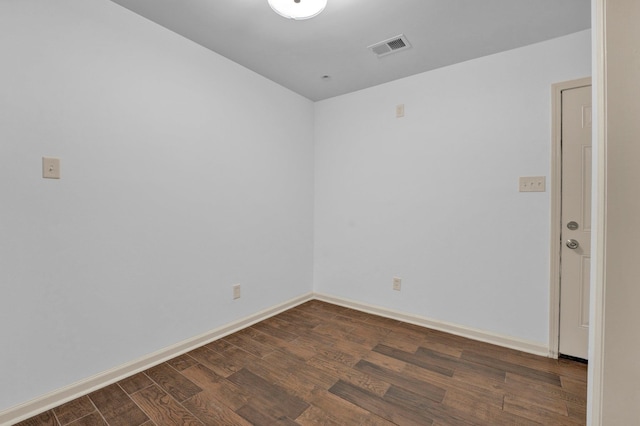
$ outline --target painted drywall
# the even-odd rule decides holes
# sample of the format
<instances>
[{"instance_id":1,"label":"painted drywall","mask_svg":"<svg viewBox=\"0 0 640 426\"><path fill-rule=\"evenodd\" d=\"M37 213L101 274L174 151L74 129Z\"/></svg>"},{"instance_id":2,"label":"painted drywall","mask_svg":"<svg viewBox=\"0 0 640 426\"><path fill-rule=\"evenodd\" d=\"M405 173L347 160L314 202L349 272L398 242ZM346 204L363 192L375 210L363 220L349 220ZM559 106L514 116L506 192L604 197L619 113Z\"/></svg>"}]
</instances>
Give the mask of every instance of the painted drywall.
<instances>
[{"instance_id":1,"label":"painted drywall","mask_svg":"<svg viewBox=\"0 0 640 426\"><path fill-rule=\"evenodd\" d=\"M590 30L560 38L444 68L316 103L314 282L315 291L458 325L548 345L550 193L518 193L518 176L549 176L551 150L551 84L591 75ZM402 277L402 291L392 291L392 277ZM396 118L397 104L405 104L405 117ZM393 60L393 54L380 60Z\"/></svg>"},{"instance_id":2,"label":"painted drywall","mask_svg":"<svg viewBox=\"0 0 640 426\"><path fill-rule=\"evenodd\" d=\"M640 288L638 281L640 274L640 247L640 199L636 185L640 180L640 123L638 119L640 112L640 29L637 24L640 19L640 4L635 0L598 1L601 6L604 33L599 33L606 50L604 66L601 70L604 84L604 109L600 123L604 128L598 143L603 144L605 167L599 171L604 174L605 196L601 200L604 210L604 221L603 256L597 260L602 272L602 281L597 284L598 290L604 293L601 301L605 309L599 310L604 341L596 340L598 345L604 343L604 347L595 348L598 354L597 361L592 368L600 369L598 381L602 378L602 398L594 400L594 404L601 404L601 417L597 416L592 419L594 425L626 425L637 424L640 417L640 366L638 362L640 343L638 336Z\"/></svg>"},{"instance_id":3,"label":"painted drywall","mask_svg":"<svg viewBox=\"0 0 640 426\"><path fill-rule=\"evenodd\" d=\"M107 0L11 0L0 2L0 266L0 406L2 410L311 291L312 287L313 184L313 103ZM62 180L42 180L41 156L60 156ZM233 283L242 283L242 298L232 302Z\"/></svg>"}]
</instances>

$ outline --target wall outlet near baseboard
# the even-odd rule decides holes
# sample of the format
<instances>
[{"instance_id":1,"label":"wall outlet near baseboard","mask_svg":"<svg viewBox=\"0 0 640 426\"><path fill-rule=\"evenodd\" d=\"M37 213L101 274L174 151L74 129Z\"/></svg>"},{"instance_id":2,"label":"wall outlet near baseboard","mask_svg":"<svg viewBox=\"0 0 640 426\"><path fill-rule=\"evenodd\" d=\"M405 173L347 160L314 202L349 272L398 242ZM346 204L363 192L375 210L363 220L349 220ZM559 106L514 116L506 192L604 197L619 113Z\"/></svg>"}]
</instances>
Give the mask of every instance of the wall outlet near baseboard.
<instances>
[{"instance_id":1,"label":"wall outlet near baseboard","mask_svg":"<svg viewBox=\"0 0 640 426\"><path fill-rule=\"evenodd\" d=\"M233 299L239 299L241 296L241 285L239 284L235 284L232 286L233 290Z\"/></svg>"},{"instance_id":2,"label":"wall outlet near baseboard","mask_svg":"<svg viewBox=\"0 0 640 426\"><path fill-rule=\"evenodd\" d=\"M400 277L393 277L393 290L398 291L402 290L401 289L401 281L402 281Z\"/></svg>"}]
</instances>

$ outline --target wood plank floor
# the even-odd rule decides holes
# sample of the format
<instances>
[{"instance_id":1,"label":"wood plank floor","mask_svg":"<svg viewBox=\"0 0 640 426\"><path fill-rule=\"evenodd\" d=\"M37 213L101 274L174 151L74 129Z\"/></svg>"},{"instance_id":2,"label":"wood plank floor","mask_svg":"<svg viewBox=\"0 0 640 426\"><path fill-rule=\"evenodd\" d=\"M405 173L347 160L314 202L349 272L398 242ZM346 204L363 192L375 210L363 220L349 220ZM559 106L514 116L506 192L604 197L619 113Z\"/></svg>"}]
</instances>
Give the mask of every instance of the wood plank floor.
<instances>
[{"instance_id":1,"label":"wood plank floor","mask_svg":"<svg viewBox=\"0 0 640 426\"><path fill-rule=\"evenodd\" d=\"M317 301L311 301L262 322L126 379L20 423L26 425L316 425L585 425L587 366L573 361L549 359L474 341Z\"/></svg>"}]
</instances>

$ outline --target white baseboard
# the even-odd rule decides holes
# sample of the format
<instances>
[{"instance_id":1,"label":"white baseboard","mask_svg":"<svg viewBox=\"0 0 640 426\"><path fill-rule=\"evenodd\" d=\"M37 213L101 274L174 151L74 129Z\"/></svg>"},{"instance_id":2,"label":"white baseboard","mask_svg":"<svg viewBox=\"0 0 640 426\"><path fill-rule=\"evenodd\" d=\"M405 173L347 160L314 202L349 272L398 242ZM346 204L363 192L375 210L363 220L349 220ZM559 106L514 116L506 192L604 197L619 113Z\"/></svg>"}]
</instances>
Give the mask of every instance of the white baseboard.
<instances>
[{"instance_id":1,"label":"white baseboard","mask_svg":"<svg viewBox=\"0 0 640 426\"><path fill-rule=\"evenodd\" d=\"M203 334L181 342L123 365L114 368L52 392L33 400L0 412L0 426L11 425L41 413L145 370L180 355L257 323L310 300L315 299L361 311L433 329L468 338L542 356L549 356L549 348L545 345L524 340L423 317L320 293L309 293L264 310L245 318L233 322Z\"/></svg>"},{"instance_id":2,"label":"white baseboard","mask_svg":"<svg viewBox=\"0 0 640 426\"><path fill-rule=\"evenodd\" d=\"M549 357L549 349L546 345L534 342L494 333L459 325L392 310L382 307L362 303L347 299L319 293L314 293L315 299L380 316L397 320L432 329L471 339L541 356Z\"/></svg>"},{"instance_id":3,"label":"white baseboard","mask_svg":"<svg viewBox=\"0 0 640 426\"><path fill-rule=\"evenodd\" d=\"M264 310L242 319L233 322L200 335L183 341L128 363L98 374L47 394L25 403L0 412L0 425L5 426L14 424L121 380L197 348L245 328L312 299L314 294L309 293Z\"/></svg>"}]
</instances>

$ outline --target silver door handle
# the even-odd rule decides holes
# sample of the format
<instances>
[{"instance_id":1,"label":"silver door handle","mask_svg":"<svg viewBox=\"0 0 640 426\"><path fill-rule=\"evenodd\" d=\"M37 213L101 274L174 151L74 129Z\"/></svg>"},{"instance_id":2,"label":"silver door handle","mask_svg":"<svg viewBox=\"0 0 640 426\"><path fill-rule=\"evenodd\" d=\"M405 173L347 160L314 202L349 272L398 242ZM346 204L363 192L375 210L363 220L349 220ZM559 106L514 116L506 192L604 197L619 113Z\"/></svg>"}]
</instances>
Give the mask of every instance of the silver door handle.
<instances>
[{"instance_id":1,"label":"silver door handle","mask_svg":"<svg viewBox=\"0 0 640 426\"><path fill-rule=\"evenodd\" d=\"M570 249L576 249L579 247L579 243L578 241L573 239L569 239L568 241L567 239L566 246Z\"/></svg>"}]
</instances>

